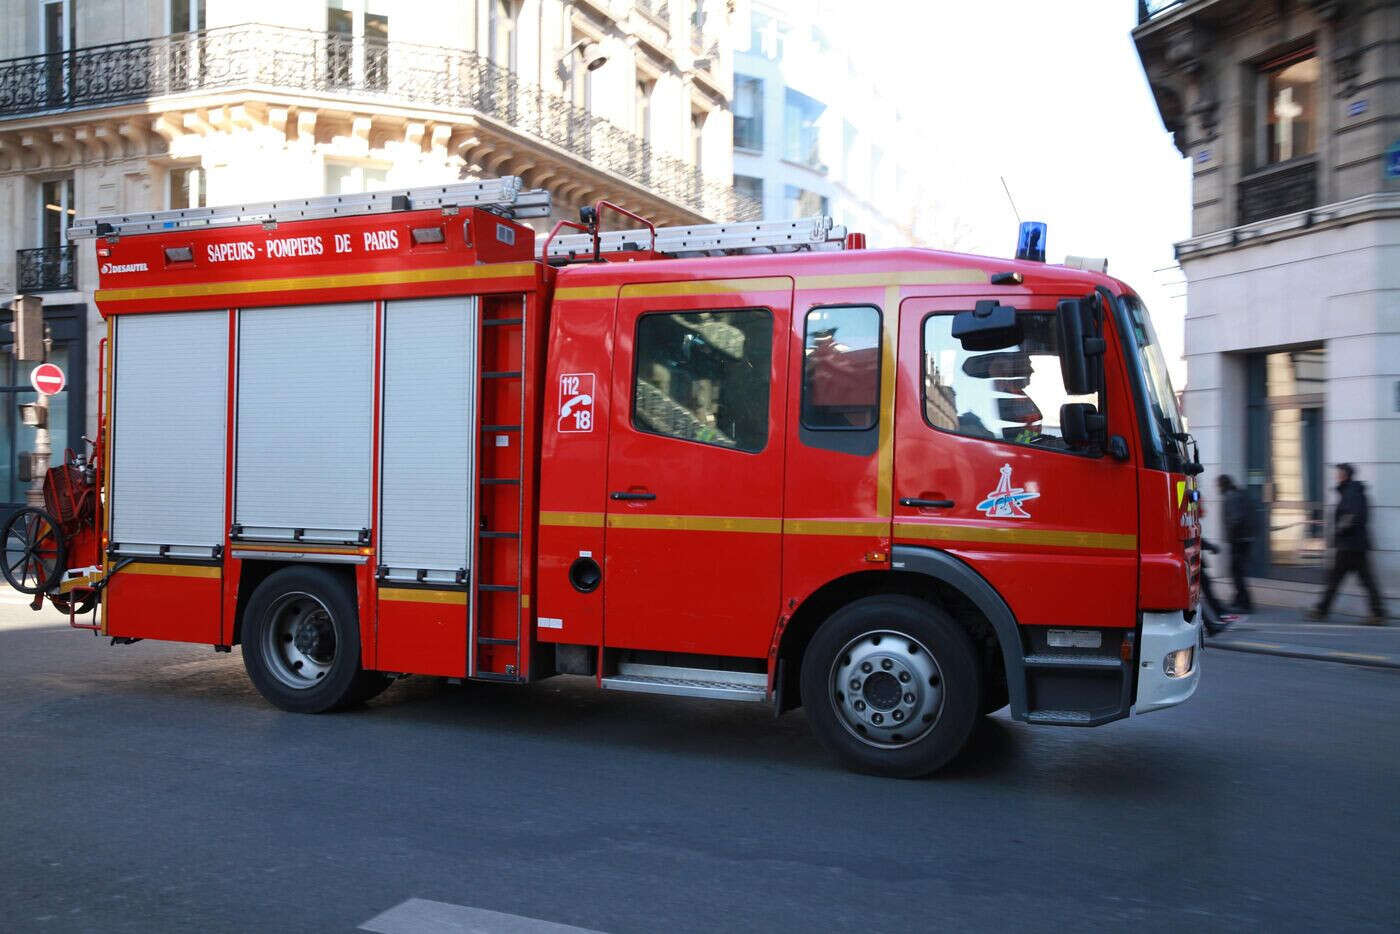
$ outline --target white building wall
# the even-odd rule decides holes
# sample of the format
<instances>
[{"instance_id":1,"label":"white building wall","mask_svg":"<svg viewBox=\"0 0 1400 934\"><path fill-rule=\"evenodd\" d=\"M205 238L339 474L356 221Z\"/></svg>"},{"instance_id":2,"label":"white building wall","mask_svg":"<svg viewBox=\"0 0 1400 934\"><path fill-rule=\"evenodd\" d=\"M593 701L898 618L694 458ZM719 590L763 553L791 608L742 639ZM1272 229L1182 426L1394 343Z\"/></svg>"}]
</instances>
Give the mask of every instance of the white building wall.
<instances>
[{"instance_id":1,"label":"white building wall","mask_svg":"<svg viewBox=\"0 0 1400 934\"><path fill-rule=\"evenodd\" d=\"M1206 478L1226 473L1240 479L1246 474L1247 401L1246 354L1319 344L1325 347L1326 370L1323 453L1329 514L1336 501L1330 464L1352 462L1369 492L1375 568L1389 594L1400 592L1400 219L1389 218L1327 228L1266 243L1182 260L1189 287L1185 348L1190 381L1184 397L1191 430L1200 443ZM1207 483L1206 535L1221 541L1220 506L1213 484Z\"/></svg>"}]
</instances>

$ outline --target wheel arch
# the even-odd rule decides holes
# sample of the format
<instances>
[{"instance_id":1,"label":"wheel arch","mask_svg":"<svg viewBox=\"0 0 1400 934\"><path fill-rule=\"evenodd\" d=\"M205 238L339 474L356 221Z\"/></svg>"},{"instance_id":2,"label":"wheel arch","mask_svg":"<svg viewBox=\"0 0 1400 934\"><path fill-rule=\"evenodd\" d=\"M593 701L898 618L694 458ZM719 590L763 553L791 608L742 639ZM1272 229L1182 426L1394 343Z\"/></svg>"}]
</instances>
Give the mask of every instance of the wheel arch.
<instances>
[{"instance_id":1,"label":"wheel arch","mask_svg":"<svg viewBox=\"0 0 1400 934\"><path fill-rule=\"evenodd\" d=\"M1024 719L1028 708L1023 647L1016 620L1005 602L982 576L956 557L935 549L897 545L892 551L892 571L861 571L832 580L808 596L794 611L779 641L777 660L783 665L783 685L782 710L799 706L800 665L804 651L821 623L840 607L864 597L886 594L903 594L936 603L968 630L978 648L985 672L1004 676L1007 699L1015 719Z\"/></svg>"},{"instance_id":2,"label":"wheel arch","mask_svg":"<svg viewBox=\"0 0 1400 934\"><path fill-rule=\"evenodd\" d=\"M293 562L273 560L243 559L240 567L233 633L231 644L241 644L245 609L253 594L264 581L274 573L289 568L315 568L327 571L348 587L355 603L356 583L352 567L342 564L315 562Z\"/></svg>"}]
</instances>

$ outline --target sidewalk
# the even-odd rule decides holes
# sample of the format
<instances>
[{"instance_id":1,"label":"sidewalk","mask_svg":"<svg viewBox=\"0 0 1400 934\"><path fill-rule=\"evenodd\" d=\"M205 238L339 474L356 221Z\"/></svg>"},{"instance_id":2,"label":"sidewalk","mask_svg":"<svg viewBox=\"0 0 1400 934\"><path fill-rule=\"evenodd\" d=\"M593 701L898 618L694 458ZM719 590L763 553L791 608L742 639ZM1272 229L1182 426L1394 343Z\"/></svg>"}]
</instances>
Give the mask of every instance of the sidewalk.
<instances>
[{"instance_id":1,"label":"sidewalk","mask_svg":"<svg viewBox=\"0 0 1400 934\"><path fill-rule=\"evenodd\" d=\"M1240 619L1218 636L1206 636L1206 648L1337 662L1349 664L1400 669L1400 625L1392 624L1382 627L1364 625L1361 617L1338 613L1321 622L1308 621L1302 608L1290 607L1258 606L1255 612Z\"/></svg>"}]
</instances>

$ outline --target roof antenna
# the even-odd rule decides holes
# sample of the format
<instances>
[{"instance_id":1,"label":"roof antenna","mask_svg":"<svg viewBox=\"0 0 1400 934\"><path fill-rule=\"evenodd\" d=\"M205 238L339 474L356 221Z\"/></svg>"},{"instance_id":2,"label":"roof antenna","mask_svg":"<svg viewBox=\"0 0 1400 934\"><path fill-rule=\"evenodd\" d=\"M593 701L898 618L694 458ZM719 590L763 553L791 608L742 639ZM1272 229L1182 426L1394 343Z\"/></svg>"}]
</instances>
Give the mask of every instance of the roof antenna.
<instances>
[{"instance_id":1,"label":"roof antenna","mask_svg":"<svg viewBox=\"0 0 1400 934\"><path fill-rule=\"evenodd\" d=\"M1015 203L1004 176L999 176L1009 202L1016 217L1019 225L1022 221Z\"/></svg>"}]
</instances>

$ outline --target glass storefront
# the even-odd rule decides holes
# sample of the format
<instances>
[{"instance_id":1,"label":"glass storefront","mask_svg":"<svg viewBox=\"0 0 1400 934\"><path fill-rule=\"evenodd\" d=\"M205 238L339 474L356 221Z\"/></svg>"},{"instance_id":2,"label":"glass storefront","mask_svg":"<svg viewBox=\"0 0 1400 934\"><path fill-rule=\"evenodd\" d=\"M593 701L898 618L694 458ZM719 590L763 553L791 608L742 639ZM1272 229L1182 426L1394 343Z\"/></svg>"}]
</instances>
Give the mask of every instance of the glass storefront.
<instances>
[{"instance_id":1,"label":"glass storefront","mask_svg":"<svg viewBox=\"0 0 1400 934\"><path fill-rule=\"evenodd\" d=\"M1248 490L1259 507L1252 574L1320 583L1326 556L1326 477L1323 447L1323 412L1325 401L1325 348L1315 347L1249 355L1247 362L1248 384Z\"/></svg>"},{"instance_id":2,"label":"glass storefront","mask_svg":"<svg viewBox=\"0 0 1400 934\"><path fill-rule=\"evenodd\" d=\"M51 464L61 464L67 447L81 451L85 417L86 369L86 350L83 337L86 309L82 306L61 306L45 309L45 321L52 339L48 360L62 368L66 378L65 389L49 399L49 424L52 451ZM26 484L19 479L17 454L33 450L35 429L22 424L17 408L19 404L35 402L37 396L29 382L29 375L36 363L16 361L12 352L12 331L7 326L0 335L0 522L26 501ZM0 322L8 326L12 320L11 312L0 312Z\"/></svg>"}]
</instances>

